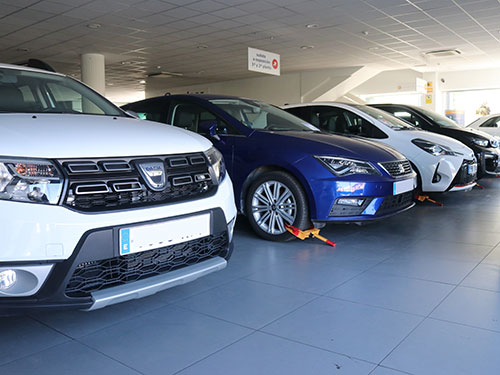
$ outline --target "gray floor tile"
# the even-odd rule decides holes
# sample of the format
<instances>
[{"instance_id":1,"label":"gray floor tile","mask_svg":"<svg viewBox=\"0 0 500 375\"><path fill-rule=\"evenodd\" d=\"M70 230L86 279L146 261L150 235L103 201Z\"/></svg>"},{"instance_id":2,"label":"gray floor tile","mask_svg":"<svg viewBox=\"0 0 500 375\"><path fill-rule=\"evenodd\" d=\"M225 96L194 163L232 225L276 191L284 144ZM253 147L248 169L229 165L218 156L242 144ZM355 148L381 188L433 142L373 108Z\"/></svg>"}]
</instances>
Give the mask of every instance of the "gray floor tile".
<instances>
[{"instance_id":1,"label":"gray floor tile","mask_svg":"<svg viewBox=\"0 0 500 375\"><path fill-rule=\"evenodd\" d=\"M500 266L500 246L496 246L493 251L484 259L482 263L488 264L492 264ZM500 227L500 223L498 223L499 227ZM500 229L498 230L500 233Z\"/></svg>"},{"instance_id":2,"label":"gray floor tile","mask_svg":"<svg viewBox=\"0 0 500 375\"><path fill-rule=\"evenodd\" d=\"M114 324L133 318L138 315L148 312L166 305L168 291L165 291L144 299L131 301L115 305L102 309L89 312L74 310L49 312L33 315L33 318L46 324L69 336L76 338L84 336Z\"/></svg>"},{"instance_id":3,"label":"gray floor tile","mask_svg":"<svg viewBox=\"0 0 500 375\"><path fill-rule=\"evenodd\" d=\"M266 334L257 332L179 373L179 375L197 375L201 374L220 375L234 374L243 375L268 374L302 375L306 374L327 375L343 374L348 375L354 374L358 375L369 374L375 365L347 357Z\"/></svg>"},{"instance_id":4,"label":"gray floor tile","mask_svg":"<svg viewBox=\"0 0 500 375\"><path fill-rule=\"evenodd\" d=\"M381 364L419 375L441 375L445 374L462 375L480 374L485 375L495 375L499 373L500 365L500 357L497 352L500 345L500 333L465 326L431 319L427 319Z\"/></svg>"},{"instance_id":5,"label":"gray floor tile","mask_svg":"<svg viewBox=\"0 0 500 375\"><path fill-rule=\"evenodd\" d=\"M466 278L461 285L466 286L500 292L500 265L480 264Z\"/></svg>"},{"instance_id":6,"label":"gray floor tile","mask_svg":"<svg viewBox=\"0 0 500 375\"><path fill-rule=\"evenodd\" d=\"M70 340L69 338L42 324L27 317L20 317L16 318L0 318L0 364L4 364L22 357L36 353L40 351L65 342Z\"/></svg>"},{"instance_id":7,"label":"gray floor tile","mask_svg":"<svg viewBox=\"0 0 500 375\"><path fill-rule=\"evenodd\" d=\"M434 258L418 254L412 256L397 256L387 260L371 269L371 271L399 276L414 278L457 285L466 277L468 273L472 271L478 262L462 262L453 260Z\"/></svg>"},{"instance_id":8,"label":"gray floor tile","mask_svg":"<svg viewBox=\"0 0 500 375\"><path fill-rule=\"evenodd\" d=\"M424 257L461 261L479 262L492 250L492 246L486 245L479 245L438 240L420 240L407 246L404 250L400 252L399 256L406 256L414 258L415 256Z\"/></svg>"},{"instance_id":9,"label":"gray floor tile","mask_svg":"<svg viewBox=\"0 0 500 375\"><path fill-rule=\"evenodd\" d=\"M392 369L387 368L382 366L378 366L374 371L369 374L372 375L406 375L410 373L404 372L403 372Z\"/></svg>"},{"instance_id":10,"label":"gray floor tile","mask_svg":"<svg viewBox=\"0 0 500 375\"><path fill-rule=\"evenodd\" d=\"M446 296L453 289L452 285L382 274L368 272L358 276L333 290L327 294L328 296L371 305L415 314L428 315Z\"/></svg>"},{"instance_id":11,"label":"gray floor tile","mask_svg":"<svg viewBox=\"0 0 500 375\"><path fill-rule=\"evenodd\" d=\"M496 246L500 241L500 233L492 231L483 231L482 228L477 228L480 230L473 230L469 227L457 226L447 226L444 231L443 228L435 228L425 233L422 237L424 239L430 239L438 241L448 241L452 243L458 243L479 245L488 246Z\"/></svg>"},{"instance_id":12,"label":"gray floor tile","mask_svg":"<svg viewBox=\"0 0 500 375\"><path fill-rule=\"evenodd\" d=\"M344 301L321 297L268 326L263 329L263 331L329 350L376 363L382 360L422 319L416 316Z\"/></svg>"},{"instance_id":13,"label":"gray floor tile","mask_svg":"<svg viewBox=\"0 0 500 375\"><path fill-rule=\"evenodd\" d=\"M126 375L140 375L140 373L105 356L75 341L71 341L15 361L0 367L0 374L21 375L30 375L34 374L39 375L109 375L113 374Z\"/></svg>"},{"instance_id":14,"label":"gray floor tile","mask_svg":"<svg viewBox=\"0 0 500 375\"><path fill-rule=\"evenodd\" d=\"M238 340L253 331L239 326L173 306L168 306L125 322L112 326L80 339L84 343L112 358L117 360L145 374L170 374L180 370Z\"/></svg>"},{"instance_id":15,"label":"gray floor tile","mask_svg":"<svg viewBox=\"0 0 500 375\"><path fill-rule=\"evenodd\" d=\"M328 264L317 264L307 261L302 262L294 261L283 262L272 267L255 273L248 276L247 279L253 280L312 293L322 294L350 279L360 273L360 271L335 267Z\"/></svg>"},{"instance_id":16,"label":"gray floor tile","mask_svg":"<svg viewBox=\"0 0 500 375\"><path fill-rule=\"evenodd\" d=\"M179 306L183 307L248 327L257 329L269 323L283 315L301 306L316 297L316 295L293 290L248 280L236 280L232 282L210 290L206 292L178 302Z\"/></svg>"},{"instance_id":17,"label":"gray floor tile","mask_svg":"<svg viewBox=\"0 0 500 375\"><path fill-rule=\"evenodd\" d=\"M431 317L487 329L495 330L500 332L500 293L463 287L459 287L432 313Z\"/></svg>"}]
</instances>

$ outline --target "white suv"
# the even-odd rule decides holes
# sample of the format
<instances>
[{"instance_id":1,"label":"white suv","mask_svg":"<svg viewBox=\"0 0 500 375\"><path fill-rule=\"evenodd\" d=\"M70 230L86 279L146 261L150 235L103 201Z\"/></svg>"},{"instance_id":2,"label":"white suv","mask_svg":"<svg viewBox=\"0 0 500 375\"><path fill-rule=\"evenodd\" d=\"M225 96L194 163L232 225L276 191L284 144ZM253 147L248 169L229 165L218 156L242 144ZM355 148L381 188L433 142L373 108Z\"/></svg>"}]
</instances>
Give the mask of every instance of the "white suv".
<instances>
[{"instance_id":1,"label":"white suv","mask_svg":"<svg viewBox=\"0 0 500 375\"><path fill-rule=\"evenodd\" d=\"M66 75L0 63L0 315L18 312L28 308L50 308L69 307L91 310L135 298L139 298L194 279L225 267L232 251L232 236L236 214L232 184L226 173L222 157L205 138L191 132L133 118L86 86Z\"/></svg>"}]
</instances>

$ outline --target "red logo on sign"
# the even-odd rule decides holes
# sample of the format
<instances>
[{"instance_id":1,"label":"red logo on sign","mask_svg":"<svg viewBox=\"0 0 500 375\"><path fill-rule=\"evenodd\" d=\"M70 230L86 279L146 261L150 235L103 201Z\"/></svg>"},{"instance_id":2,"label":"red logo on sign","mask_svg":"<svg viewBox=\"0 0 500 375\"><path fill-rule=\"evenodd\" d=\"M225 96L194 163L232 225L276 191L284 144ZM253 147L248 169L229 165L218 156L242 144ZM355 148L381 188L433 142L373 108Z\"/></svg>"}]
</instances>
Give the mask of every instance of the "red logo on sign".
<instances>
[{"instance_id":1,"label":"red logo on sign","mask_svg":"<svg viewBox=\"0 0 500 375\"><path fill-rule=\"evenodd\" d=\"M279 68L278 67L278 61L275 59L273 59L272 63L272 67L275 69Z\"/></svg>"}]
</instances>

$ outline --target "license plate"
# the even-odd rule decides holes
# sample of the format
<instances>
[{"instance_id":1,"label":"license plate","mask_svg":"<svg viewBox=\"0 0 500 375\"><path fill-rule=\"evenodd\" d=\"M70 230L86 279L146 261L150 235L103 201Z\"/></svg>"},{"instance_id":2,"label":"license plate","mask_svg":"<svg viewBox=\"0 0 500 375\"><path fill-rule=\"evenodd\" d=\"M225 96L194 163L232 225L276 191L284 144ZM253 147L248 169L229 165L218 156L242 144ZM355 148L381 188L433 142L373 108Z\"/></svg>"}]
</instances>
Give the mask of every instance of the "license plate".
<instances>
[{"instance_id":1,"label":"license plate","mask_svg":"<svg viewBox=\"0 0 500 375\"><path fill-rule=\"evenodd\" d=\"M477 164L471 164L469 165L468 166L468 174L471 175L475 175L477 172Z\"/></svg>"},{"instance_id":2,"label":"license plate","mask_svg":"<svg viewBox=\"0 0 500 375\"><path fill-rule=\"evenodd\" d=\"M159 223L131 227L120 229L119 234L120 255L124 255L131 254L168 246L204 237L210 235L210 214L204 214L185 218L172 220Z\"/></svg>"},{"instance_id":3,"label":"license plate","mask_svg":"<svg viewBox=\"0 0 500 375\"><path fill-rule=\"evenodd\" d=\"M415 178L411 178L413 179L409 179L401 181L394 182L393 187L393 195L396 195L404 193L410 191L414 189L416 185L415 182Z\"/></svg>"}]
</instances>

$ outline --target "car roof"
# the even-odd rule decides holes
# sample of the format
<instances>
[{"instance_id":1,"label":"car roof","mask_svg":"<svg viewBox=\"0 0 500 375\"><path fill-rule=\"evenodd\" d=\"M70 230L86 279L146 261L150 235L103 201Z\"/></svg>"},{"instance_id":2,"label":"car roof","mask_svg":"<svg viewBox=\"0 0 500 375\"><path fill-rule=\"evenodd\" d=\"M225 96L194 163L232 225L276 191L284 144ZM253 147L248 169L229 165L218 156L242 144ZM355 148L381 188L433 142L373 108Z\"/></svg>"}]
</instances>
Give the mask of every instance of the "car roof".
<instances>
[{"instance_id":1,"label":"car roof","mask_svg":"<svg viewBox=\"0 0 500 375\"><path fill-rule=\"evenodd\" d=\"M66 76L63 74L46 70L28 67L20 65L19 65L0 63L0 68L12 69L14 70L29 71L43 73L48 74L62 76Z\"/></svg>"},{"instance_id":2,"label":"car roof","mask_svg":"<svg viewBox=\"0 0 500 375\"><path fill-rule=\"evenodd\" d=\"M193 97L205 100L224 99L242 99L255 100L253 99L229 95L213 94L174 94L170 95L165 95L165 97L174 97L172 98L179 97Z\"/></svg>"},{"instance_id":3,"label":"car roof","mask_svg":"<svg viewBox=\"0 0 500 375\"><path fill-rule=\"evenodd\" d=\"M382 106L380 107L391 106L397 106L402 107L409 108L417 110L419 109L419 106L411 105L407 104L391 103L379 103L375 104L369 104L367 105L375 107Z\"/></svg>"}]
</instances>

